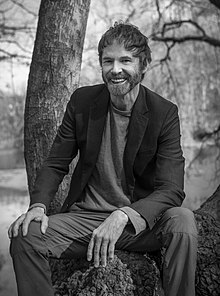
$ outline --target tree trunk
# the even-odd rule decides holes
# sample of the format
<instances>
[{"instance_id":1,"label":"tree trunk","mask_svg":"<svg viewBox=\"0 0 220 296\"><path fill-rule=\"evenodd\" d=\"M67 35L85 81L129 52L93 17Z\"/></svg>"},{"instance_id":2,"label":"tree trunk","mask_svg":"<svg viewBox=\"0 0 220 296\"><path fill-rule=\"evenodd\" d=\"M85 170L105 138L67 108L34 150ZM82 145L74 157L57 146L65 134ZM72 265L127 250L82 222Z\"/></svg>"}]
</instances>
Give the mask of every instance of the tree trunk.
<instances>
[{"instance_id":1,"label":"tree trunk","mask_svg":"<svg viewBox=\"0 0 220 296\"><path fill-rule=\"evenodd\" d=\"M129 253L122 251L116 251L115 260L105 268L100 267L96 269L84 259L78 260L52 262L52 266L54 271L52 279L54 283L55 295L60 296L66 295L71 296L108 296L112 295L123 296L162 296L160 273L162 269L160 254L155 254L149 258L149 254L145 256L133 253ZM195 211L195 216L197 223L199 236L198 241L198 254L196 274L196 296L218 296L220 289L220 191L220 185L216 191L199 209Z\"/></svg>"},{"instance_id":2,"label":"tree trunk","mask_svg":"<svg viewBox=\"0 0 220 296\"><path fill-rule=\"evenodd\" d=\"M56 133L57 129L61 122L66 106L71 94L78 86L80 71L83 46L90 3L90 0L61 0L57 1L49 0L42 0L40 7L38 26L29 77L25 109L24 146L26 166L28 178L29 191L31 195L36 177L36 173L41 166L43 161L47 156ZM59 192L56 201L61 202L66 193L68 179L61 184L62 188Z\"/></svg>"}]
</instances>

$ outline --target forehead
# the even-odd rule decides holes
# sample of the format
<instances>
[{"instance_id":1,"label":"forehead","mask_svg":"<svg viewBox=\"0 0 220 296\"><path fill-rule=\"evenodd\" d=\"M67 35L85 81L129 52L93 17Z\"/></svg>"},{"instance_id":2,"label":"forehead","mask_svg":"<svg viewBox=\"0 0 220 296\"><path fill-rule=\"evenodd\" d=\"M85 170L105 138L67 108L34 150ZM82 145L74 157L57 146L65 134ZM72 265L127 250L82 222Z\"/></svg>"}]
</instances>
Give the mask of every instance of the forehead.
<instances>
[{"instance_id":1,"label":"forehead","mask_svg":"<svg viewBox=\"0 0 220 296\"><path fill-rule=\"evenodd\" d=\"M116 41L115 41L110 45L106 46L103 50L102 58L109 57L119 57L124 56L133 57L133 51L126 50L123 43L119 43Z\"/></svg>"}]
</instances>

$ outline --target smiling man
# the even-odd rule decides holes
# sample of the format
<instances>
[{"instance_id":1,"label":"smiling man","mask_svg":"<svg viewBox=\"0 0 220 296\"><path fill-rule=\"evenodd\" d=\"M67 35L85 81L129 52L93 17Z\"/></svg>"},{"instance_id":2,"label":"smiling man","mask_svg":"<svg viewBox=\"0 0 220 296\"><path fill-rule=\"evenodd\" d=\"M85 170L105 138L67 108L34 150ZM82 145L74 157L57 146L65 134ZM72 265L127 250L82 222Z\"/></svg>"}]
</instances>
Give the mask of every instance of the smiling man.
<instances>
[{"instance_id":1,"label":"smiling man","mask_svg":"<svg viewBox=\"0 0 220 296\"><path fill-rule=\"evenodd\" d=\"M140 84L151 61L151 54L148 44L148 39L133 25L126 23L116 23L102 37L98 46L99 59L102 70L103 84L80 88L73 93L69 102L62 122L49 155L37 177L34 191L31 196L29 211L20 216L9 228L11 243L10 249L15 271L19 296L40 295L53 296L53 291L48 261L49 257L60 258L73 257L85 257L94 263L95 267L107 265L114 257L114 250L119 249L144 253L163 249L163 285L166 296L195 296L195 274L197 247L197 232L193 212L180 206L185 196L183 191L184 161L180 144L180 130L178 112L176 105L148 89ZM79 152L80 156L73 174L68 195L59 214L47 217L47 210L64 176L69 170L69 165Z\"/></svg>"}]
</instances>

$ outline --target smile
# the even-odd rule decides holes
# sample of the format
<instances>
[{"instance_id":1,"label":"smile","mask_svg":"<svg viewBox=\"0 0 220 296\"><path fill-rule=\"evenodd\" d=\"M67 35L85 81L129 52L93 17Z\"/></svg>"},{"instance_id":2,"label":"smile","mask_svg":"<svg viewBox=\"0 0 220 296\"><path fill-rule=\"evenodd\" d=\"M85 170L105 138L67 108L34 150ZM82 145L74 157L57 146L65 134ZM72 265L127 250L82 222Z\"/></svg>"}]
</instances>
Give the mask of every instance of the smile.
<instances>
[{"instance_id":1,"label":"smile","mask_svg":"<svg viewBox=\"0 0 220 296\"><path fill-rule=\"evenodd\" d=\"M111 79L110 81L114 84L121 84L125 82L126 80L127 79L123 79L119 78L121 79Z\"/></svg>"}]
</instances>

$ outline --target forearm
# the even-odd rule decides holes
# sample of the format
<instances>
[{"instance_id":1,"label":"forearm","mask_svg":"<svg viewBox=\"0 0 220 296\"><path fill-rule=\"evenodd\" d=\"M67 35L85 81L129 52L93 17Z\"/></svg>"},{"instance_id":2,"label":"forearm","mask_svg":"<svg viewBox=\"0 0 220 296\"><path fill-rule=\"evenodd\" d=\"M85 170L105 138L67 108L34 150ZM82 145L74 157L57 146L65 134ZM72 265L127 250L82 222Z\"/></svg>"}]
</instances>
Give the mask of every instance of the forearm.
<instances>
[{"instance_id":1,"label":"forearm","mask_svg":"<svg viewBox=\"0 0 220 296\"><path fill-rule=\"evenodd\" d=\"M173 207L180 207L185 196L184 192L180 189L172 190L167 188L167 189L156 190L152 193L144 198L138 200L131 204L129 207L138 212L146 221L150 229L152 229L154 225L162 214L167 210Z\"/></svg>"}]
</instances>

